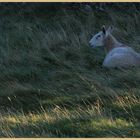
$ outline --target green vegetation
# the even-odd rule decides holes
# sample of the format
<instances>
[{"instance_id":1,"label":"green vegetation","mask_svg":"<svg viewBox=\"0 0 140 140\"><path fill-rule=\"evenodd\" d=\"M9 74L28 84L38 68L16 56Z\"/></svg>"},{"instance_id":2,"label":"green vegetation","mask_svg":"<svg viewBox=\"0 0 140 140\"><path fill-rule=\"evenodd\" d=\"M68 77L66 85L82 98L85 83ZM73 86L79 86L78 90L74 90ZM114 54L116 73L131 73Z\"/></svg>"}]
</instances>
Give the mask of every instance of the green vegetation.
<instances>
[{"instance_id":1,"label":"green vegetation","mask_svg":"<svg viewBox=\"0 0 140 140\"><path fill-rule=\"evenodd\" d=\"M108 69L100 67L105 56L105 52L103 48L98 48L94 49L90 48L88 43L90 38L90 35L99 31L101 26L105 24L106 26L113 25L115 26L114 36L123 43L127 44L140 52L140 8L130 3L129 5L121 4L105 5L104 12L93 7L92 11L87 11L79 6L76 10L64 6L58 10L55 6L53 7L56 11L42 5L33 4L23 8L19 6L15 7L9 6L1 8L0 29L0 136L3 137L140 137L140 68L122 69ZM124 7L127 9L125 12Z\"/></svg>"}]
</instances>

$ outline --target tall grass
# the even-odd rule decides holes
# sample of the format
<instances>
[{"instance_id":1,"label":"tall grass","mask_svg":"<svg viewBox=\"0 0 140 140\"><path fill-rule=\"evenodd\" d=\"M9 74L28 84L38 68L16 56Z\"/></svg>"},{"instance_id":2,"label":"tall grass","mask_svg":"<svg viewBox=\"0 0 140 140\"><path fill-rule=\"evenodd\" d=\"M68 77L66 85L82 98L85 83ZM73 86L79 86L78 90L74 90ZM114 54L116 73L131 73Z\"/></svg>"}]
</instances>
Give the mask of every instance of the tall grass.
<instances>
[{"instance_id":1,"label":"tall grass","mask_svg":"<svg viewBox=\"0 0 140 140\"><path fill-rule=\"evenodd\" d=\"M115 26L115 30L113 34L118 40L132 47L140 52L140 45L139 32L140 34L139 23L140 13L137 6L133 5L132 7L127 5L129 8L126 13L122 13L123 4L114 6L106 5L102 11L92 8L92 12L80 8L74 11L69 9L64 8L56 12L53 12L49 10L37 11L34 6L26 11L23 9L9 13L4 8L3 10L0 22L0 82L0 136L3 137L140 137L140 94L139 90L140 74L140 68L124 69L107 69L100 67L105 56L105 52L103 48L91 49L88 44L91 34L98 32L102 25L110 26L110 24Z\"/></svg>"}]
</instances>

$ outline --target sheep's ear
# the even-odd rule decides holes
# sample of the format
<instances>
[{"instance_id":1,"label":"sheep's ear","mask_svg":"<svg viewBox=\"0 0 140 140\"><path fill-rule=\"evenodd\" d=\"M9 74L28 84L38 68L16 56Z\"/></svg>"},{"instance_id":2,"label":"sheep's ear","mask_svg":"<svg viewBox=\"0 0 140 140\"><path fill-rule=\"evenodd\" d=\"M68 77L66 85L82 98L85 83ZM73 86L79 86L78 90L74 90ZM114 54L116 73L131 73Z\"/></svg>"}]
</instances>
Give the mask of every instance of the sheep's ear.
<instances>
[{"instance_id":1,"label":"sheep's ear","mask_svg":"<svg viewBox=\"0 0 140 140\"><path fill-rule=\"evenodd\" d=\"M104 25L103 24L102 29L103 33L106 34L106 30Z\"/></svg>"},{"instance_id":2,"label":"sheep's ear","mask_svg":"<svg viewBox=\"0 0 140 140\"><path fill-rule=\"evenodd\" d=\"M112 33L114 29L114 28L111 24L111 27L110 25L107 31L110 33Z\"/></svg>"}]
</instances>

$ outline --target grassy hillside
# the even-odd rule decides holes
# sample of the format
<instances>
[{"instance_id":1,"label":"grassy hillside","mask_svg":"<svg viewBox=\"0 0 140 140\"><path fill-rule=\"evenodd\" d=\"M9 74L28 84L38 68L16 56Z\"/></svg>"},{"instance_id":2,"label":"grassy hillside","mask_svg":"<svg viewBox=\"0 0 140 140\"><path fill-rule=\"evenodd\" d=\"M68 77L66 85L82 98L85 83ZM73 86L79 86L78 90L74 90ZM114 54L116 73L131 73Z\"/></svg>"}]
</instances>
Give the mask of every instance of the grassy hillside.
<instances>
[{"instance_id":1,"label":"grassy hillside","mask_svg":"<svg viewBox=\"0 0 140 140\"><path fill-rule=\"evenodd\" d=\"M3 137L140 137L140 68L124 69L108 69L100 67L105 56L105 52L103 48L91 49L88 43L92 34L98 32L103 24L107 26L111 24L115 26L115 30L113 34L118 40L130 46L140 52L140 10L139 6L130 4L115 4L106 4L102 11L93 5L91 6L92 10L81 6L73 7L59 6L59 10L55 6L52 8L45 7L44 5L35 5L23 7L17 6L13 9L12 4L5 7L1 8L0 27L0 136ZM52 11L53 8L58 11Z\"/></svg>"}]
</instances>

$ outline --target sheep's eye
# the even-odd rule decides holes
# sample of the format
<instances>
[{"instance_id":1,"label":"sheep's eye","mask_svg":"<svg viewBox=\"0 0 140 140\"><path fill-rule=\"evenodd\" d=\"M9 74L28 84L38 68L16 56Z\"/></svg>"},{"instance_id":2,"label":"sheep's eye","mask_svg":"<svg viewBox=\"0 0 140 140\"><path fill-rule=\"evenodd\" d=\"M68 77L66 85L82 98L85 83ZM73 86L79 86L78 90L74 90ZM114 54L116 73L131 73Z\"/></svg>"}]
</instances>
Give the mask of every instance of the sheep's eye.
<instances>
[{"instance_id":1,"label":"sheep's eye","mask_svg":"<svg viewBox=\"0 0 140 140\"><path fill-rule=\"evenodd\" d=\"M100 35L99 35L95 38L97 39L102 36Z\"/></svg>"}]
</instances>

